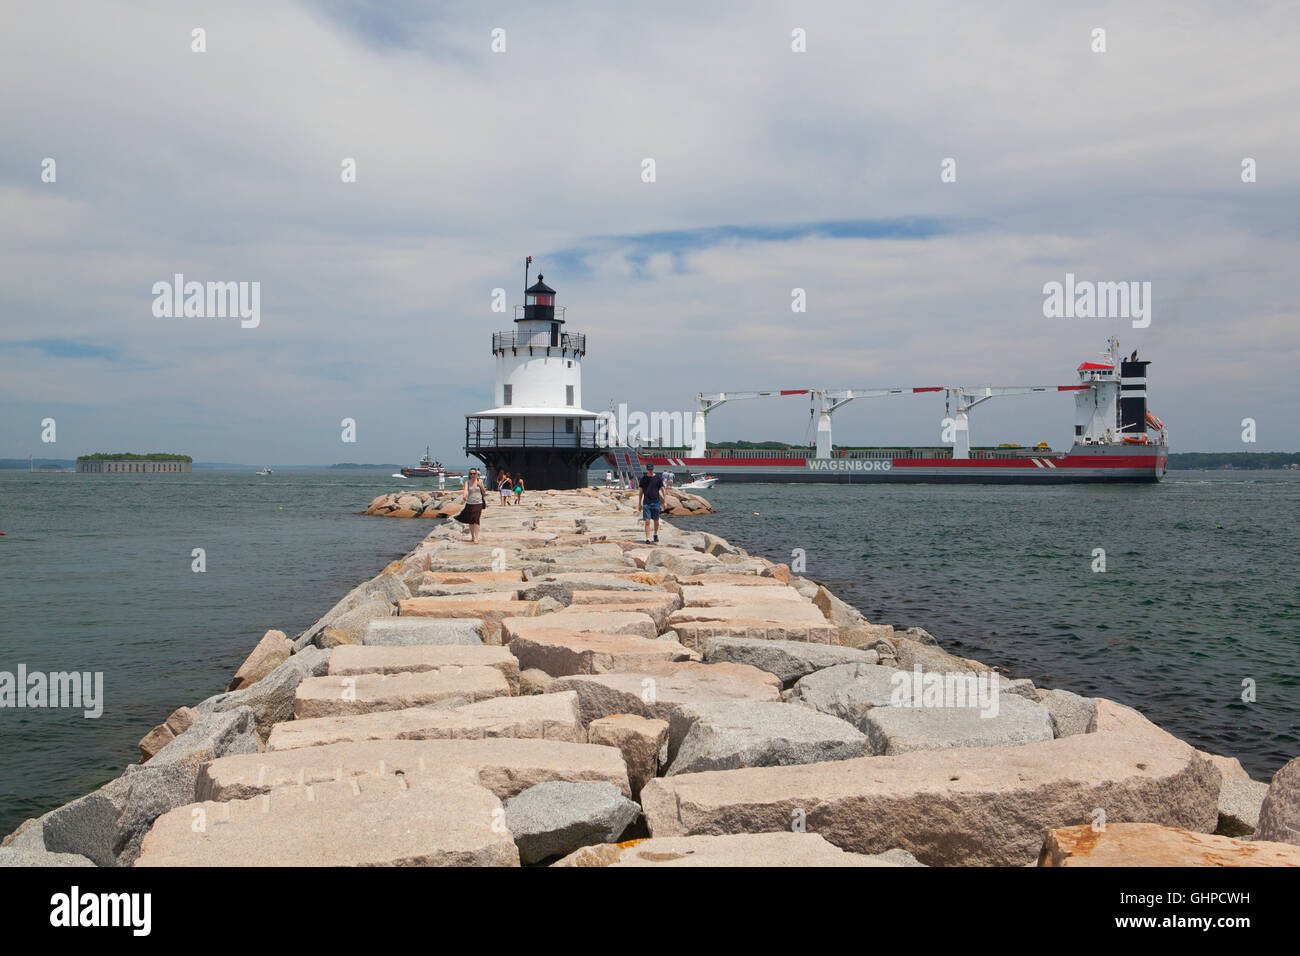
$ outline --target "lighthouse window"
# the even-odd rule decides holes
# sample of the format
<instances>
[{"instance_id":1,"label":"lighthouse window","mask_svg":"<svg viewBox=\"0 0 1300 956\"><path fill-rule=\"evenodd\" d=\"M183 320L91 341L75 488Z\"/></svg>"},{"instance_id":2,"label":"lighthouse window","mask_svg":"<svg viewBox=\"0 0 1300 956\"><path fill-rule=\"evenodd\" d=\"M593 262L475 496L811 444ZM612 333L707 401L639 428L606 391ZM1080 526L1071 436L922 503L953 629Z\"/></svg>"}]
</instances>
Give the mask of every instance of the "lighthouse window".
<instances>
[{"instance_id":1,"label":"lighthouse window","mask_svg":"<svg viewBox=\"0 0 1300 956\"><path fill-rule=\"evenodd\" d=\"M566 434L574 434L574 418L565 418L565 430Z\"/></svg>"},{"instance_id":2,"label":"lighthouse window","mask_svg":"<svg viewBox=\"0 0 1300 956\"><path fill-rule=\"evenodd\" d=\"M500 418L501 428L501 437L504 439L508 439L512 437L512 419L508 418Z\"/></svg>"},{"instance_id":3,"label":"lighthouse window","mask_svg":"<svg viewBox=\"0 0 1300 956\"><path fill-rule=\"evenodd\" d=\"M504 386L503 405L512 405L512 384L505 384Z\"/></svg>"},{"instance_id":4,"label":"lighthouse window","mask_svg":"<svg viewBox=\"0 0 1300 956\"><path fill-rule=\"evenodd\" d=\"M575 405L574 396L574 385L566 385L566 405L571 406Z\"/></svg>"}]
</instances>

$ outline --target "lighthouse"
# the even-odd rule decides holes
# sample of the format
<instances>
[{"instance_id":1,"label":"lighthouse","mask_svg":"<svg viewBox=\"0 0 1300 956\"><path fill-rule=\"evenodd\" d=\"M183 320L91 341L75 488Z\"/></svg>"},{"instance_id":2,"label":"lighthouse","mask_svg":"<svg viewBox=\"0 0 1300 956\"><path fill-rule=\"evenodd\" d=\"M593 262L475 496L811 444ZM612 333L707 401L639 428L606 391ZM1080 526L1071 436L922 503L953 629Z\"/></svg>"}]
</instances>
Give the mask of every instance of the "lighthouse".
<instances>
[{"instance_id":1,"label":"lighthouse","mask_svg":"<svg viewBox=\"0 0 1300 956\"><path fill-rule=\"evenodd\" d=\"M501 470L522 478L529 489L568 489L588 486L588 467L603 453L597 442L597 413L582 409L581 364L586 352L586 335L565 330L566 310L555 305L556 293L539 273L536 283L528 287L526 264L524 306L515 306L515 330L492 333L492 352L496 367L493 407L466 416L465 452L483 462L493 480Z\"/></svg>"}]
</instances>

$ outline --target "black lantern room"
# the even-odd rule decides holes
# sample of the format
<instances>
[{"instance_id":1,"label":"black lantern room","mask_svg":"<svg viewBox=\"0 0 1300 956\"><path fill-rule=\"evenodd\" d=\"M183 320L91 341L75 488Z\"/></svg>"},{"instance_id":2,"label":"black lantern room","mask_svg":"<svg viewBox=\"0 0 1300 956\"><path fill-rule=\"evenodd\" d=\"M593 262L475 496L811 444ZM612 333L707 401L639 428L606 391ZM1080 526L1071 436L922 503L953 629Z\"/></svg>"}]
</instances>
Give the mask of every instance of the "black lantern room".
<instances>
[{"instance_id":1,"label":"black lantern room","mask_svg":"<svg viewBox=\"0 0 1300 956\"><path fill-rule=\"evenodd\" d=\"M522 318L515 321L536 320L551 322L564 322L562 315L557 318L555 307L555 290L544 283L543 276L539 274L537 282L525 290L525 304Z\"/></svg>"}]
</instances>

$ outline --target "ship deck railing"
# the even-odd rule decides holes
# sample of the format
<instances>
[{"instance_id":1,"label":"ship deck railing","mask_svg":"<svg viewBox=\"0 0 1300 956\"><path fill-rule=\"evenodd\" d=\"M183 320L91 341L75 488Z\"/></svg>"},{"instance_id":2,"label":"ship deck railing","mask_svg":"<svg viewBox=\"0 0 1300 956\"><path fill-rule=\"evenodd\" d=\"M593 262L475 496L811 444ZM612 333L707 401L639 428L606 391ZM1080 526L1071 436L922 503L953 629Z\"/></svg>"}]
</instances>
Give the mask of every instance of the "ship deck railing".
<instances>
[{"instance_id":1,"label":"ship deck railing","mask_svg":"<svg viewBox=\"0 0 1300 956\"><path fill-rule=\"evenodd\" d=\"M945 446L923 447L838 448L832 450L832 459L892 460L897 459L943 459L952 457L952 448ZM738 449L734 448L708 448L706 458L735 460L781 458L803 460L817 457L815 449L809 448ZM1065 453L1023 446L1016 448L972 448L970 454L972 459L1013 459L1037 457L1060 457ZM660 448L642 447L639 452L643 456L693 458L690 448Z\"/></svg>"}]
</instances>

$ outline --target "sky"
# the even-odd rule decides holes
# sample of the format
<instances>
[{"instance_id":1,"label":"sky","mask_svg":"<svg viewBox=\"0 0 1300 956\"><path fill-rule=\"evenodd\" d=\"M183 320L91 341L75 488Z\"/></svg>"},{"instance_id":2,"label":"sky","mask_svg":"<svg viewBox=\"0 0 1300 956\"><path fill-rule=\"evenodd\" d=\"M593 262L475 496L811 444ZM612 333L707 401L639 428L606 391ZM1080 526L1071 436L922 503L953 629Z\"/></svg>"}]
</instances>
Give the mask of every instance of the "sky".
<instances>
[{"instance_id":1,"label":"sky","mask_svg":"<svg viewBox=\"0 0 1300 956\"><path fill-rule=\"evenodd\" d=\"M1114 337L1150 361L1149 406L1169 427L1172 451L1300 450L1295 391L1300 312L1292 293L1300 260L1300 63L1294 51L1300 8L1288 3L1151 2L661 3L170 2L9 2L0 44L0 457L69 458L96 451L178 451L202 461L289 464L414 461L428 444L443 461L463 461L464 414L492 406L491 334L513 326L491 307L495 288L519 305L527 254L567 308L567 330L587 333L583 405L686 412L702 390L1066 383ZM939 444L943 395L862 399L835 413L835 441L845 444ZM995 398L972 412L972 443L1070 442L1074 400L1066 393ZM260 321L155 315L154 284L180 273L188 280L260 283ZM1077 280L1152 283L1149 327L1123 317L1046 317L1044 284ZM709 416L709 439L808 441L813 436L807 398L732 402ZM807 311L792 312L793 290L803 289ZM1255 443L1243 443L1243 419L1255 421ZM355 420L355 443L344 443L343 419Z\"/></svg>"}]
</instances>

